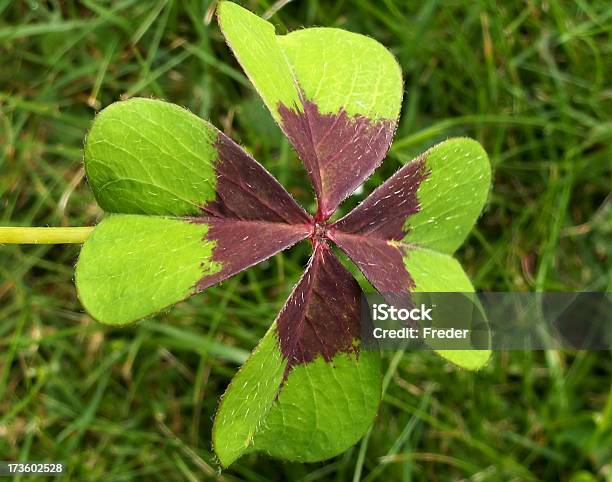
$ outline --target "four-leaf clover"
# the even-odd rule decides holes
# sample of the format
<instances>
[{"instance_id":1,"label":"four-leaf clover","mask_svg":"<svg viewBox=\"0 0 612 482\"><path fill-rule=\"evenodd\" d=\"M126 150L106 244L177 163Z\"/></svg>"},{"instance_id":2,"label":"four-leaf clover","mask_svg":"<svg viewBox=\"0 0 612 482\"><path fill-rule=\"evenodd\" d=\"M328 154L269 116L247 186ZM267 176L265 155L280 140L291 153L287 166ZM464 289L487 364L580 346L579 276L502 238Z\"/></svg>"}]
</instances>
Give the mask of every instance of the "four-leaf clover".
<instances>
[{"instance_id":1,"label":"four-leaf clover","mask_svg":"<svg viewBox=\"0 0 612 482\"><path fill-rule=\"evenodd\" d=\"M259 163L215 127L180 107L160 101L138 98L112 104L97 116L86 139L85 165L90 186L106 214L83 246L76 270L77 291L85 308L99 322L124 325L157 312L247 268L304 239L310 239L314 250L304 273L273 325L232 381L218 408L213 430L213 445L222 465L227 466L244 453L258 451L290 460L311 461L332 457L356 443L373 420L382 395L379 353L360 349L360 286L330 249L331 242L344 251L379 292L407 293L419 291L474 291L469 280L452 254L464 240L484 205L491 180L487 155L476 141L463 138L444 141L404 166L348 215L332 224L328 221L340 203L364 181L382 161L392 140L402 100L402 71L391 53L373 39L334 28L308 28L277 37L272 25L231 2L219 4L219 22L227 42L270 111L301 157L314 187L318 208L314 216L307 213ZM489 351L447 351L439 354L466 368L478 368L488 360Z\"/></svg>"}]
</instances>

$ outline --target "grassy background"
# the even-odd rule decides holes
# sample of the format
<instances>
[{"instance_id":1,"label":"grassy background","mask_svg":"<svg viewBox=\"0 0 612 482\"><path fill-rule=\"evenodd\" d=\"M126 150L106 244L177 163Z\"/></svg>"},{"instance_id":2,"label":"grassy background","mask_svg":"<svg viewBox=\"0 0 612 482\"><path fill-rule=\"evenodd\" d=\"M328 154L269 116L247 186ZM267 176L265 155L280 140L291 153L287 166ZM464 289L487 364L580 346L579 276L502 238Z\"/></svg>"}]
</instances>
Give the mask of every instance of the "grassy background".
<instances>
[{"instance_id":1,"label":"grassy background","mask_svg":"<svg viewBox=\"0 0 612 482\"><path fill-rule=\"evenodd\" d=\"M608 352L498 352L492 364L477 374L460 372L427 352L388 357L387 390L375 426L361 444L331 461L308 465L276 462L263 456L246 456L219 477L210 444L211 420L218 400L230 378L266 329L297 279L308 255L308 246L298 246L153 319L128 329L110 329L94 323L80 308L72 282L78 246L0 246L0 460L61 460L67 464L69 480L293 480L366 481L451 480L612 480L612 362ZM494 1L340 1L249 2L245 5L260 14L282 8L271 18L281 31L316 25L343 27L379 39L397 55L404 70L406 92L400 126L388 160L366 186L365 194L418 152L451 135L470 135L484 144L495 168L494 185L487 211L458 255L480 290L610 290L612 87L612 7L608 1ZM125 96L152 96L178 103L215 123L253 152L305 206L312 210L312 197L301 164L251 88L222 39L208 1L0 1L0 225L92 225L101 215L83 178L81 151L83 136L97 109Z\"/></svg>"}]
</instances>

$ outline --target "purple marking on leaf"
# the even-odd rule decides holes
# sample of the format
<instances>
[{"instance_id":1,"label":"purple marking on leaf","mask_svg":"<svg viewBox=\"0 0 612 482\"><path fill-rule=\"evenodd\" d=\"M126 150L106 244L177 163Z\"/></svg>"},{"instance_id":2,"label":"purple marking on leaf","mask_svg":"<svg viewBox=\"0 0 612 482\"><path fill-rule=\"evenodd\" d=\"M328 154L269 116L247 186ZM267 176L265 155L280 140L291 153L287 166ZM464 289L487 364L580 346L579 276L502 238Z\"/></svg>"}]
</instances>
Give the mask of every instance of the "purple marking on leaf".
<instances>
[{"instance_id":1,"label":"purple marking on leaf","mask_svg":"<svg viewBox=\"0 0 612 482\"><path fill-rule=\"evenodd\" d=\"M428 173L424 155L418 157L400 169L351 212L328 228L328 235L351 259L360 269L376 289L382 293L402 293L414 288L414 281L406 270L403 258L406 247L398 243L405 237L404 225L409 217L420 210L417 194L418 189Z\"/></svg>"},{"instance_id":2,"label":"purple marking on leaf","mask_svg":"<svg viewBox=\"0 0 612 482\"><path fill-rule=\"evenodd\" d=\"M284 306L277 319L278 338L282 355L287 361L285 372L285 379L293 366L310 362L320 355L329 363L338 352L359 352L354 340L360 339L360 313L361 289L353 277L336 258L327 243L316 240L314 252L303 275Z\"/></svg>"},{"instance_id":3,"label":"purple marking on leaf","mask_svg":"<svg viewBox=\"0 0 612 482\"><path fill-rule=\"evenodd\" d=\"M240 220L254 220L278 223L297 224L304 224L310 222L311 218L269 172L232 140L220 131L216 145L218 157L215 167L217 177L216 192L216 199L202 208L205 215L221 218L228 218Z\"/></svg>"},{"instance_id":4,"label":"purple marking on leaf","mask_svg":"<svg viewBox=\"0 0 612 482\"><path fill-rule=\"evenodd\" d=\"M306 238L312 232L311 224L294 225L278 223L207 217L198 218L192 218L192 222L209 224L209 228L205 238L216 242L212 255L212 261L221 265L220 271L201 279L196 286L198 292L256 264Z\"/></svg>"},{"instance_id":5,"label":"purple marking on leaf","mask_svg":"<svg viewBox=\"0 0 612 482\"><path fill-rule=\"evenodd\" d=\"M211 261L221 266L219 271L198 281L195 288L200 291L252 266L289 247L310 235L313 229L313 218L302 209L272 175L238 145L220 131L215 146L218 152L215 168L217 178L216 187L216 199L202 207L203 215L190 218L191 222L208 224L209 228L205 238L215 242Z\"/></svg>"},{"instance_id":6,"label":"purple marking on leaf","mask_svg":"<svg viewBox=\"0 0 612 482\"><path fill-rule=\"evenodd\" d=\"M405 236L404 226L407 218L421 210L417 194L419 186L428 175L424 154L413 160L400 169L361 203L350 213L333 224L334 228L345 233L357 234L387 240L402 240Z\"/></svg>"},{"instance_id":7,"label":"purple marking on leaf","mask_svg":"<svg viewBox=\"0 0 612 482\"><path fill-rule=\"evenodd\" d=\"M358 267L374 287L381 293L405 293L416 285L404 266L403 257L404 253L401 246L391 244L386 240L375 237L343 233L330 229L328 233L329 239L335 242L351 259Z\"/></svg>"},{"instance_id":8,"label":"purple marking on leaf","mask_svg":"<svg viewBox=\"0 0 612 482\"><path fill-rule=\"evenodd\" d=\"M283 129L300 156L313 183L318 202L317 221L326 220L331 216L339 204L350 194L379 166L386 154L392 140L395 128L395 120L385 120L373 121L362 115L351 117L342 109L336 114L321 114L315 102L303 100L304 112L298 112L281 104L278 107Z\"/></svg>"}]
</instances>

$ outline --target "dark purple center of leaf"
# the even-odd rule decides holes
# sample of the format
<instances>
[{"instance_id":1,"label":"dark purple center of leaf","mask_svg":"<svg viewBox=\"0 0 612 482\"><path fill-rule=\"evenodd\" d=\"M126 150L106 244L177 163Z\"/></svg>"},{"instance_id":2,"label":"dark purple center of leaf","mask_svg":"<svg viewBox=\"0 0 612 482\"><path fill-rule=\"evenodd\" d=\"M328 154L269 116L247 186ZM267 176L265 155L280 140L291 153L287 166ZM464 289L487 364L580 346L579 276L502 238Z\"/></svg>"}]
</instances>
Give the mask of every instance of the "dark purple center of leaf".
<instances>
[{"instance_id":1,"label":"dark purple center of leaf","mask_svg":"<svg viewBox=\"0 0 612 482\"><path fill-rule=\"evenodd\" d=\"M310 362L320 354L329 363L338 352L358 352L354 341L360 338L360 303L361 289L353 277L344 267L335 256L326 242L315 242L314 252L302 277L287 301L277 320L278 334L281 351L287 362L285 378L294 365Z\"/></svg>"},{"instance_id":2,"label":"dark purple center of leaf","mask_svg":"<svg viewBox=\"0 0 612 482\"><path fill-rule=\"evenodd\" d=\"M270 174L237 144L220 132L216 146L219 154L215 166L217 178L216 199L202 207L202 215L192 219L210 226L206 238L216 242L212 259L222 267L219 271L200 280L196 288L201 290L249 267L307 237L315 248L306 270L277 319L278 339L282 355L287 361L285 379L294 366L310 362L319 356L329 363L337 353L359 353L361 288L333 253L327 242L332 241L345 251L377 289L382 292L405 292L415 285L404 265L405 246L401 245L406 219L420 210L417 189L428 174L424 157L418 158L401 169L348 215L334 224L326 224L336 208L380 163L391 141L395 123L385 120L374 122L363 116L349 117L343 109L336 114L322 114L313 102L304 101L304 112L300 113L280 105L282 126L301 157L312 180L318 200L318 211L314 217L305 212Z\"/></svg>"},{"instance_id":3,"label":"dark purple center of leaf","mask_svg":"<svg viewBox=\"0 0 612 482\"><path fill-rule=\"evenodd\" d=\"M215 168L217 178L216 193L216 200L208 204L202 208L204 214L220 218L273 222L291 224L308 224L312 217L302 209L272 175L251 156L244 151L241 147L223 133L220 133L215 146L218 152L218 157Z\"/></svg>"},{"instance_id":4,"label":"dark purple center of leaf","mask_svg":"<svg viewBox=\"0 0 612 482\"><path fill-rule=\"evenodd\" d=\"M303 100L304 112L298 112L281 104L278 107L283 129L295 148L303 162L314 186L318 202L317 220L321 221L326 220L331 216L339 204L359 186L374 170L382 161L389 147L395 128L395 122L391 120L374 121L362 115L350 117L343 109L333 114L322 114L314 102Z\"/></svg>"},{"instance_id":5,"label":"dark purple center of leaf","mask_svg":"<svg viewBox=\"0 0 612 482\"><path fill-rule=\"evenodd\" d=\"M202 206L202 216L192 218L192 222L208 224L209 228L206 238L216 243L213 253L213 261L222 268L214 274L202 278L195 287L196 291L200 291L256 264L303 239L307 238L311 232L312 217L302 209L270 173L238 145L224 134L220 132L216 144L218 156L215 163L216 182L216 199Z\"/></svg>"},{"instance_id":6,"label":"dark purple center of leaf","mask_svg":"<svg viewBox=\"0 0 612 482\"><path fill-rule=\"evenodd\" d=\"M426 164L426 155L422 155L405 165L346 216L329 227L329 236L356 264L376 289L382 293L404 293L415 287L414 281L405 268L403 257L409 247L401 242L406 234L405 221L421 209L417 195L418 188L429 174Z\"/></svg>"}]
</instances>

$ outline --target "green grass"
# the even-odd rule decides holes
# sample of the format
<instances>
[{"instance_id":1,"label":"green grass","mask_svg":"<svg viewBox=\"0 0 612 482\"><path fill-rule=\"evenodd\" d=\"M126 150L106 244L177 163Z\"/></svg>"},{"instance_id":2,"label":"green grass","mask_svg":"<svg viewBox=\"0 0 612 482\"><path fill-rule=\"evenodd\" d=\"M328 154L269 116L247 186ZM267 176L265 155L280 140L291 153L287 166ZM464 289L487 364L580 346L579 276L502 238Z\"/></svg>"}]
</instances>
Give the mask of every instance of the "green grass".
<instances>
[{"instance_id":1,"label":"green grass","mask_svg":"<svg viewBox=\"0 0 612 482\"><path fill-rule=\"evenodd\" d=\"M608 352L500 352L486 369L474 375L454 369L430 353L387 354L386 394L376 422L362 443L331 461L308 465L276 462L261 456L246 456L219 477L210 442L211 419L224 388L271 321L298 277L308 255L308 246L299 246L176 307L172 311L124 330L98 326L81 310L72 282L77 246L1 246L0 251L0 460L62 460L69 466L67 480L241 480L366 481L453 480L612 480L612 361ZM610 290L612 111L612 6L606 1L491 2L362 0L290 2L271 18L282 30L316 25L341 27L372 36L393 50L403 67L406 91L401 121L390 156L365 187L366 193L417 153L451 135L471 135L484 145L494 165L494 184L486 212L458 256L480 290ZM252 151L308 209L314 208L306 177L294 153L254 93L225 44L206 1L18 2L0 0L0 225L77 226L94 224L101 215L83 178L81 155L83 136L97 109L125 96L153 96L181 104L213 122ZM251 1L245 5L260 14L280 5ZM346 202L346 210L364 195Z\"/></svg>"}]
</instances>

